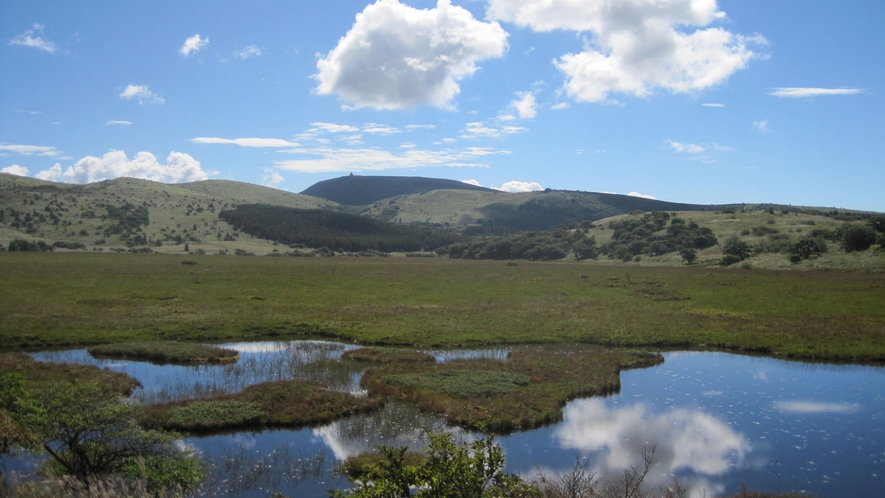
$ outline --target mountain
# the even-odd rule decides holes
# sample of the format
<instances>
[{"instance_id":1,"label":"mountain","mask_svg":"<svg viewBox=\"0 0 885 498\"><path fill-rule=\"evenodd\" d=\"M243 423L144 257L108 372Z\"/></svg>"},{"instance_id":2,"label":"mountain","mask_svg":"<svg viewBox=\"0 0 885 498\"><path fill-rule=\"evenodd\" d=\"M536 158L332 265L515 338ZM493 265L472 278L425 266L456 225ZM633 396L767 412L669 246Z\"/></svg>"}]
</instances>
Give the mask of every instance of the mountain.
<instances>
[{"instance_id":1,"label":"mountain","mask_svg":"<svg viewBox=\"0 0 885 498\"><path fill-rule=\"evenodd\" d=\"M495 192L493 189L477 186L454 180L417 177L366 176L352 175L318 182L302 192L302 194L325 199L344 205L355 206L365 206L384 199L413 194L421 194L438 190L459 190Z\"/></svg>"}]
</instances>

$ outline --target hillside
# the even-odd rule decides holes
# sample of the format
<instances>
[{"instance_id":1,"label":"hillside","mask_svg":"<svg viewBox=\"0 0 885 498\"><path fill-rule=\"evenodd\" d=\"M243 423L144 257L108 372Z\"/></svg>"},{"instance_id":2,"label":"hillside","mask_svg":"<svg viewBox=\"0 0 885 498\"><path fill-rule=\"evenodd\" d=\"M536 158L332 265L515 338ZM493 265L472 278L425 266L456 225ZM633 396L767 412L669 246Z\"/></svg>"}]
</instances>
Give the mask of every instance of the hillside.
<instances>
[{"instance_id":1,"label":"hillside","mask_svg":"<svg viewBox=\"0 0 885 498\"><path fill-rule=\"evenodd\" d=\"M494 190L483 187L476 186L453 180L418 177L365 176L352 175L318 182L302 192L302 194L326 199L340 204L354 206L365 206L381 200L405 195L420 194L438 190L458 190L494 192Z\"/></svg>"},{"instance_id":2,"label":"hillside","mask_svg":"<svg viewBox=\"0 0 885 498\"><path fill-rule=\"evenodd\" d=\"M146 180L123 178L83 185L56 183L0 173L0 244L7 246L14 238L50 244L58 242L81 249L98 250L124 249L130 246L148 247L154 252L182 252L186 242L190 250L200 249L214 253L220 250L232 251L238 248L251 251L268 252L272 244L237 232L231 225L218 218L219 211L245 204L268 203L281 206L304 209L336 207L335 203L326 200L245 183L222 180L213 180L183 184L165 184ZM147 211L148 224L141 222L136 212L140 208Z\"/></svg>"}]
</instances>

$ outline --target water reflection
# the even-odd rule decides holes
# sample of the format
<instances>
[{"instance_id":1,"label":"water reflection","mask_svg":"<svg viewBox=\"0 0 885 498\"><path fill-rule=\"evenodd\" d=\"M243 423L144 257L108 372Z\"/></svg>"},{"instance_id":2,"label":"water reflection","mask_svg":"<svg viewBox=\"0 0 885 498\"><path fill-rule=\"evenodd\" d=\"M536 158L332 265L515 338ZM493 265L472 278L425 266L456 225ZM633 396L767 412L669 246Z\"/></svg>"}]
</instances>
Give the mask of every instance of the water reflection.
<instances>
[{"instance_id":1,"label":"water reflection","mask_svg":"<svg viewBox=\"0 0 885 498\"><path fill-rule=\"evenodd\" d=\"M571 403L564 409L564 419L554 432L556 443L566 449L575 449L585 453L599 451L601 456L596 459L596 468L603 473L638 466L641 462L636 448L645 445L655 445L660 472L670 475L679 470L689 470L694 473L714 475L723 474L735 466L743 465L744 459L752 449L745 436L735 431L717 418L702 412L680 409L657 413L646 404L642 403L624 408L609 408L602 399L583 399Z\"/></svg>"},{"instance_id":2,"label":"water reflection","mask_svg":"<svg viewBox=\"0 0 885 498\"><path fill-rule=\"evenodd\" d=\"M187 398L204 397L222 393L237 392L252 384L275 380L304 379L320 382L335 390L357 394L366 394L359 386L359 379L363 370L363 366L350 362L339 361L343 352L357 346L321 341L285 341L281 342L235 343L219 345L240 352L241 359L233 364L184 366L176 365L154 365L149 362L92 358L85 349L55 352L33 353L34 358L41 361L86 364L124 372L140 381L143 387L134 393L133 398L144 403L154 403Z\"/></svg>"}]
</instances>

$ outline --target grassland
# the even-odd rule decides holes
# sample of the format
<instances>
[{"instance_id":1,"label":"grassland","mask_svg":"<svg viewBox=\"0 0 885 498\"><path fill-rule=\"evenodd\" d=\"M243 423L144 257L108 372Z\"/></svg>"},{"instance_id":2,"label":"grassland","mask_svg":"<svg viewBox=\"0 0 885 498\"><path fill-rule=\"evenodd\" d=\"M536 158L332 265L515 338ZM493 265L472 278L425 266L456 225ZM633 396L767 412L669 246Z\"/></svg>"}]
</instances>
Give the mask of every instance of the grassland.
<instances>
[{"instance_id":1,"label":"grassland","mask_svg":"<svg viewBox=\"0 0 885 498\"><path fill-rule=\"evenodd\" d=\"M114 342L166 340L213 341L321 337L372 344L471 347L492 344L582 343L609 346L676 348L718 348L800 359L885 362L885 273L751 271L735 269L605 266L597 264L473 261L415 258L278 258L229 256L0 252L0 343L4 349L79 346ZM184 258L197 261L198 265L181 265Z\"/></svg>"},{"instance_id":2,"label":"grassland","mask_svg":"<svg viewBox=\"0 0 885 498\"><path fill-rule=\"evenodd\" d=\"M39 362L28 355L21 353L6 353L0 355L0 375L11 374L21 375L29 384L30 389L36 392L40 391L50 384L59 382L72 383L99 383L109 393L116 395L127 395L141 385L137 380L123 373L91 366L62 363L53 363Z\"/></svg>"}]
</instances>

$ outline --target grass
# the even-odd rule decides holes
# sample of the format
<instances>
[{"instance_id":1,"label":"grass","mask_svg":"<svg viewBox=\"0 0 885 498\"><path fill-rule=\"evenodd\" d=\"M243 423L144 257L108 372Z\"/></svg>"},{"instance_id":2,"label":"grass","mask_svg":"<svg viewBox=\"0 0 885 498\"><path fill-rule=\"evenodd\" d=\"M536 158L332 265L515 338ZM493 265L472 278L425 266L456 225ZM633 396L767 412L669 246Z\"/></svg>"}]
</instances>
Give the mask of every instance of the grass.
<instances>
[{"instance_id":1,"label":"grass","mask_svg":"<svg viewBox=\"0 0 885 498\"><path fill-rule=\"evenodd\" d=\"M642 352L594 350L578 351L537 350L512 352L506 361L486 360L460 360L439 364L413 363L403 362L368 370L360 383L372 394L415 403L421 409L442 414L448 422L470 428L481 428L497 431L522 430L560 420L564 404L575 397L616 393L620 387L620 373L621 369L647 367L661 363L664 359L660 355Z\"/></svg>"},{"instance_id":2,"label":"grass","mask_svg":"<svg viewBox=\"0 0 885 498\"><path fill-rule=\"evenodd\" d=\"M97 358L105 358L143 360L161 364L200 364L204 363L217 364L236 362L239 358L239 353L233 350L193 343L170 341L154 341L150 342L132 342L101 345L88 348L89 354Z\"/></svg>"},{"instance_id":3,"label":"grass","mask_svg":"<svg viewBox=\"0 0 885 498\"><path fill-rule=\"evenodd\" d=\"M279 258L188 255L199 265L181 265L184 256L74 253L18 253L0 252L0 270L4 284L0 289L0 343L4 349L92 345L113 342L170 340L204 342L281 338L328 338L371 345L438 347L477 347L494 344L586 343L606 346L722 349L813 360L885 362L885 273L818 271L794 272L707 268L631 267L594 264L522 262L515 266L493 261L466 261L437 258Z\"/></svg>"},{"instance_id":4,"label":"grass","mask_svg":"<svg viewBox=\"0 0 885 498\"><path fill-rule=\"evenodd\" d=\"M347 393L329 391L318 383L300 380L285 380L260 383L249 386L239 393L221 395L201 399L178 401L146 407L143 422L146 426L189 432L217 432L239 429L275 426L297 427L328 422L348 415L377 409L381 406L377 399L359 398Z\"/></svg>"},{"instance_id":5,"label":"grass","mask_svg":"<svg viewBox=\"0 0 885 498\"><path fill-rule=\"evenodd\" d=\"M342 359L363 362L384 364L410 362L417 363L434 363L435 359L432 355L417 351L402 348L380 347L371 347L369 348L362 348L345 351L342 355Z\"/></svg>"},{"instance_id":6,"label":"grass","mask_svg":"<svg viewBox=\"0 0 885 498\"><path fill-rule=\"evenodd\" d=\"M23 353L0 354L0 376L11 373L20 374L27 380L29 389L39 392L45 386L51 383L60 382L72 383L76 382L101 384L109 394L128 395L141 384L138 381L124 373L109 370L91 366L63 363L54 363L40 362Z\"/></svg>"}]
</instances>

